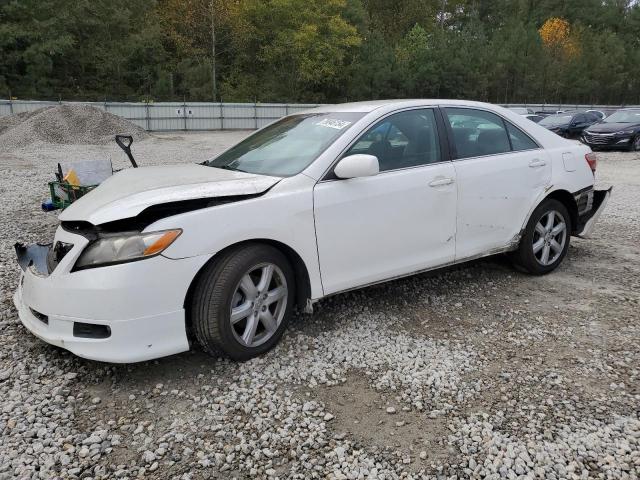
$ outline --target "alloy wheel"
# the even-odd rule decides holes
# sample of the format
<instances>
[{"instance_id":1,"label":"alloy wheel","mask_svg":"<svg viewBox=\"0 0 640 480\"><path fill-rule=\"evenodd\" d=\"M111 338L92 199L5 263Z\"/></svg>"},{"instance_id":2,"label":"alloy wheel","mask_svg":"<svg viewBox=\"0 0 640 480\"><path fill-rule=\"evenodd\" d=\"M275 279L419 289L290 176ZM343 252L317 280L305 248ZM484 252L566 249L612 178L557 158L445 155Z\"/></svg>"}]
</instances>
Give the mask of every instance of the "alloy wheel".
<instances>
[{"instance_id":1,"label":"alloy wheel","mask_svg":"<svg viewBox=\"0 0 640 480\"><path fill-rule=\"evenodd\" d=\"M640 134L634 138L632 146L632 150L636 151L640 151Z\"/></svg>"},{"instance_id":2,"label":"alloy wheel","mask_svg":"<svg viewBox=\"0 0 640 480\"><path fill-rule=\"evenodd\" d=\"M285 276L277 265L270 263L265 263L253 267L243 275L234 292L232 299L230 317L231 329L236 340L246 347L256 347L264 343L275 334L284 317L287 305L288 290Z\"/></svg>"},{"instance_id":3,"label":"alloy wheel","mask_svg":"<svg viewBox=\"0 0 640 480\"><path fill-rule=\"evenodd\" d=\"M561 256L564 249L567 238L567 227L566 222L562 214L555 210L551 210L544 213L536 225L532 243L533 253L538 263L544 266L548 266L554 263Z\"/></svg>"}]
</instances>

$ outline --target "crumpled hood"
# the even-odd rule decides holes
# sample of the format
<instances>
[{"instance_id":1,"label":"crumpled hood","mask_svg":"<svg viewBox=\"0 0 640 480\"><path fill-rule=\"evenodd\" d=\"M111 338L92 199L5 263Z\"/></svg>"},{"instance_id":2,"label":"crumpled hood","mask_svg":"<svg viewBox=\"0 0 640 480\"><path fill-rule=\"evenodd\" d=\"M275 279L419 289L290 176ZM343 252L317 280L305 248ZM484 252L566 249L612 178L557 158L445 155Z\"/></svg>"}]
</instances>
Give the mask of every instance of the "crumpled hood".
<instances>
[{"instance_id":1,"label":"crumpled hood","mask_svg":"<svg viewBox=\"0 0 640 480\"><path fill-rule=\"evenodd\" d=\"M120 219L134 217L146 208L154 205L183 200L257 194L262 193L277 183L281 178L220 169L196 164L175 165L133 168L120 171L105 181L98 187L75 202L61 213L59 217L61 221L87 221L96 225Z\"/></svg>"}]
</instances>

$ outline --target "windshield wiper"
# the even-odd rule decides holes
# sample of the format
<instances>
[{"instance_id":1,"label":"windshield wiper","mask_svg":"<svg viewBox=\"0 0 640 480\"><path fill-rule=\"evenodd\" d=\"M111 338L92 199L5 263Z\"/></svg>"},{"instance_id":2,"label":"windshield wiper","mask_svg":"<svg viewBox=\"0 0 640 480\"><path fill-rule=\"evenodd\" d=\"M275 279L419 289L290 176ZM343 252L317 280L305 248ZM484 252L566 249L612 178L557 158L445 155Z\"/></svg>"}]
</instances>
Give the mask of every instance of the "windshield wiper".
<instances>
[{"instance_id":1,"label":"windshield wiper","mask_svg":"<svg viewBox=\"0 0 640 480\"><path fill-rule=\"evenodd\" d=\"M216 166L213 168L218 168L231 171L235 171L245 173L249 173L247 171L232 167L229 165L223 165L221 166Z\"/></svg>"}]
</instances>

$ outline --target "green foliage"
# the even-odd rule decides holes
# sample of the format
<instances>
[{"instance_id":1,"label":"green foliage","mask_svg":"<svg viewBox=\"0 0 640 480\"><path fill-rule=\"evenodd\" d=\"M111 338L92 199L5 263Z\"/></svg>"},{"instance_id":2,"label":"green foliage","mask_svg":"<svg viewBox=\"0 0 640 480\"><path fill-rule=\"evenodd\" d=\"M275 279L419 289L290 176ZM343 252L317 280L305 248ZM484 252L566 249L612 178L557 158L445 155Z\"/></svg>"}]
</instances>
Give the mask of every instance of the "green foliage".
<instances>
[{"instance_id":1,"label":"green foliage","mask_svg":"<svg viewBox=\"0 0 640 480\"><path fill-rule=\"evenodd\" d=\"M255 101L332 102L391 97L435 97L466 98L498 102L640 103L640 3L628 0L341 0L0 0L0 99L11 95L19 98L115 100L212 100L215 89L217 99L228 101ZM541 42L539 28L553 16L570 24L571 55L557 55Z\"/></svg>"}]
</instances>

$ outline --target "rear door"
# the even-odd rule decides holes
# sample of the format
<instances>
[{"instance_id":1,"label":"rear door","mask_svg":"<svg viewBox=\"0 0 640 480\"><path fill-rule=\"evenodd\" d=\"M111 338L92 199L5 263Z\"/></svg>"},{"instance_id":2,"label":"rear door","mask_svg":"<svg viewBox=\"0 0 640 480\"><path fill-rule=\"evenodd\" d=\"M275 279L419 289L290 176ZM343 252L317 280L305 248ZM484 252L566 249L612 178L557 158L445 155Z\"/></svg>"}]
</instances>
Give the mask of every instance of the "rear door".
<instances>
[{"instance_id":1,"label":"rear door","mask_svg":"<svg viewBox=\"0 0 640 480\"><path fill-rule=\"evenodd\" d=\"M456 261L485 254L508 245L517 237L528 214L534 203L551 181L551 162L546 152L521 130L494 113L484 110L472 108L447 108L443 111L455 160L454 164L458 186L458 203L456 245Z\"/></svg>"}]
</instances>

